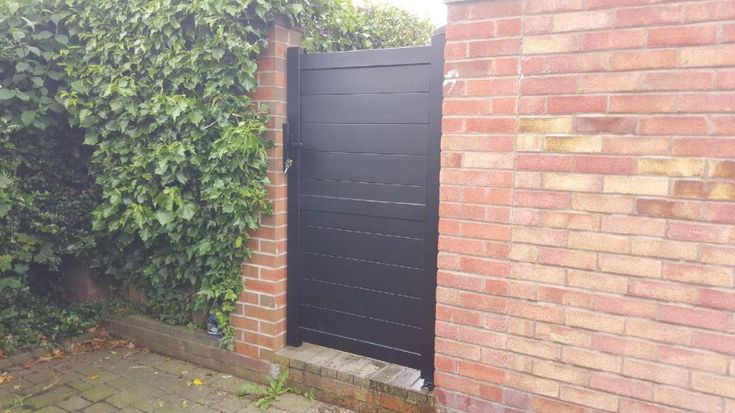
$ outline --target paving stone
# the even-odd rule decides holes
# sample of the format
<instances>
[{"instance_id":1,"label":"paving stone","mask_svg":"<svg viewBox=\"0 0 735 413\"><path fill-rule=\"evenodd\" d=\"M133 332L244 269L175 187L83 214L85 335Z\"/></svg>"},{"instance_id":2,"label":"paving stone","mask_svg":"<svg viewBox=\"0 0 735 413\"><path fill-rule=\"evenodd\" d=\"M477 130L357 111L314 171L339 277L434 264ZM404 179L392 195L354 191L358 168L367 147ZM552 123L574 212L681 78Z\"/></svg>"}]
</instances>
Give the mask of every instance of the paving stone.
<instances>
[{"instance_id":1,"label":"paving stone","mask_svg":"<svg viewBox=\"0 0 735 413\"><path fill-rule=\"evenodd\" d=\"M79 411L85 408L92 403L77 395L74 395L61 402L57 403L58 406L66 410L71 411Z\"/></svg>"},{"instance_id":2,"label":"paving stone","mask_svg":"<svg viewBox=\"0 0 735 413\"><path fill-rule=\"evenodd\" d=\"M48 406L44 408L37 411L36 413L66 413L66 411L58 407L54 406Z\"/></svg>"},{"instance_id":3,"label":"paving stone","mask_svg":"<svg viewBox=\"0 0 735 413\"><path fill-rule=\"evenodd\" d=\"M313 406L315 402L310 401L301 395L287 393L279 396L279 400L273 403L274 407L290 412L294 412L298 413L303 412Z\"/></svg>"},{"instance_id":4,"label":"paving stone","mask_svg":"<svg viewBox=\"0 0 735 413\"><path fill-rule=\"evenodd\" d=\"M30 397L25 400L25 405L38 409L48 406L65 399L71 396L75 392L72 388L65 386L61 386L59 387L55 387L43 393Z\"/></svg>"},{"instance_id":5,"label":"paving stone","mask_svg":"<svg viewBox=\"0 0 735 413\"><path fill-rule=\"evenodd\" d=\"M118 389L105 384L103 384L92 388L82 393L80 396L92 402L98 402L103 400L109 397L118 392Z\"/></svg>"},{"instance_id":6,"label":"paving stone","mask_svg":"<svg viewBox=\"0 0 735 413\"><path fill-rule=\"evenodd\" d=\"M119 410L112 405L102 402L98 403L95 403L83 410L86 413L107 413L116 412Z\"/></svg>"}]
</instances>

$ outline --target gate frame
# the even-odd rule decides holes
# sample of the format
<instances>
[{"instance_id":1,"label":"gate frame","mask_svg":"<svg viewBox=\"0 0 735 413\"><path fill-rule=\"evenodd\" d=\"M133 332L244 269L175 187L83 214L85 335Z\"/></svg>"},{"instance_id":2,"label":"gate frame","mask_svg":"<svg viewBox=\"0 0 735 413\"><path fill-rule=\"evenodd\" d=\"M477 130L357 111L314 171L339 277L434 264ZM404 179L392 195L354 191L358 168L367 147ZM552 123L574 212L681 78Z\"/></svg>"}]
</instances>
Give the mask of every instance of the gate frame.
<instances>
[{"instance_id":1,"label":"gate frame","mask_svg":"<svg viewBox=\"0 0 735 413\"><path fill-rule=\"evenodd\" d=\"M439 205L439 193L444 65L445 33L443 26L435 32L430 44L431 66L431 78L429 96L429 116L427 141L426 228L430 230L425 234L424 270L425 276L423 280L424 321L425 333L422 339L423 345L421 375L426 389L434 389L434 372L437 274ZM299 263L298 259L301 246L299 237L300 217L298 213L300 208L301 152L303 145L301 141L300 60L305 51L301 48L292 47L287 49L287 122L283 126L283 163L284 171L287 175L288 190L287 271L287 337L287 345L297 347L302 346L302 340L299 334Z\"/></svg>"}]
</instances>

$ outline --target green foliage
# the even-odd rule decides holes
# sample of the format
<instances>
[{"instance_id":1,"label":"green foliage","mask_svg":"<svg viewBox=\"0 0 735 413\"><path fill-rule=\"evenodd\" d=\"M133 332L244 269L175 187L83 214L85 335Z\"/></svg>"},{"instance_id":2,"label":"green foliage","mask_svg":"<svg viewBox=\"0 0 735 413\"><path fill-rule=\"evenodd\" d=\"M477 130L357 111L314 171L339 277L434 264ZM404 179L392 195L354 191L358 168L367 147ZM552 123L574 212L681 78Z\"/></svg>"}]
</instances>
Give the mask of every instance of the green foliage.
<instances>
[{"instance_id":1,"label":"green foliage","mask_svg":"<svg viewBox=\"0 0 735 413\"><path fill-rule=\"evenodd\" d=\"M238 392L239 397L249 396L256 398L256 406L262 410L266 410L275 402L279 401L281 395L288 393L299 394L304 396L307 400L314 401L316 398L313 390L303 392L297 388L287 386L288 375L288 371L284 370L276 377L272 379L268 386L263 386L251 383L243 385Z\"/></svg>"},{"instance_id":2,"label":"green foliage","mask_svg":"<svg viewBox=\"0 0 735 413\"><path fill-rule=\"evenodd\" d=\"M277 14L305 27L305 47L313 51L393 47L427 43L433 26L391 6L357 8L346 0L7 0L0 2L0 280L10 292L0 306L4 316L0 333L13 338L13 346L76 330L73 312L49 315L62 326L58 332L49 330L50 324L23 326L12 322L23 311L34 311L38 302L19 300L35 285L49 284L60 276L60 263L68 257L86 256L102 272L121 282L134 284L145 294L148 313L174 324L188 324L193 310L214 311L224 334L223 344L230 347L235 336L228 317L242 288L240 267L249 254L247 232L258 227L260 214L271 211L267 197L267 150L272 144L263 138L267 119L264 108L255 107L248 96L256 89L256 57L267 44L267 28Z\"/></svg>"},{"instance_id":3,"label":"green foliage","mask_svg":"<svg viewBox=\"0 0 735 413\"><path fill-rule=\"evenodd\" d=\"M313 2L305 10L305 16L301 19L304 29L304 41L302 45L307 51L317 52L388 48L410 46L418 46L428 44L436 27L427 19L421 19L402 9L386 4L357 7L349 0L318 0Z\"/></svg>"},{"instance_id":4,"label":"green foliage","mask_svg":"<svg viewBox=\"0 0 735 413\"><path fill-rule=\"evenodd\" d=\"M70 304L55 300L51 297L31 293L29 286L21 279L16 277L1 277L0 282L0 337L0 352L11 353L17 349L46 344L51 344L59 338L77 335L96 325L97 320L103 317L106 313L106 308L99 304Z\"/></svg>"}]
</instances>

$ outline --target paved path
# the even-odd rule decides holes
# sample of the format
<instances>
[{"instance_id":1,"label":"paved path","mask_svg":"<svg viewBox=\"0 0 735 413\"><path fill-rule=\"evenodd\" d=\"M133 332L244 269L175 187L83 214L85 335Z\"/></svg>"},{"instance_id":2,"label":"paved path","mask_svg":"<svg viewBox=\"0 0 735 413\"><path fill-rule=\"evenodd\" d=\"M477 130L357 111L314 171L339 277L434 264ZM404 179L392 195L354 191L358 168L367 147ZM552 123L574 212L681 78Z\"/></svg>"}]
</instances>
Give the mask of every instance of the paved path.
<instances>
[{"instance_id":1,"label":"paved path","mask_svg":"<svg viewBox=\"0 0 735 413\"><path fill-rule=\"evenodd\" d=\"M202 412L206 413L229 412L260 412L252 399L237 397L236 392L246 381L185 362L133 348L124 347L113 350L108 349L68 355L51 361L10 368L4 375L13 375L13 381L0 385L0 413L23 413L27 412L50 413L76 412L95 413L119 412L124 413L157 412ZM312 402L300 395L284 394L279 401L274 403L268 412L317 413L343 413L348 411L324 403Z\"/></svg>"}]
</instances>

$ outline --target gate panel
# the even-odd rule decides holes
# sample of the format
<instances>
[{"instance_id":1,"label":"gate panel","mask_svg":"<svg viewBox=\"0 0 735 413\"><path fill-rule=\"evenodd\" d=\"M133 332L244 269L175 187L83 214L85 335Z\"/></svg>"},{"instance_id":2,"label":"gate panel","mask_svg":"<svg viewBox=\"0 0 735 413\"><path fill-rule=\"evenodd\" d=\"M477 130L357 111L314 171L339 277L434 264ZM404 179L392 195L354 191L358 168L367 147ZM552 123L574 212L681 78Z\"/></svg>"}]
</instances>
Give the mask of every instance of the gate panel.
<instances>
[{"instance_id":1,"label":"gate panel","mask_svg":"<svg viewBox=\"0 0 735 413\"><path fill-rule=\"evenodd\" d=\"M306 341L421 369L423 378L431 385L433 377L438 201L439 154L443 69L443 34L435 37L432 46L411 48L306 55L299 49L289 49L288 83L289 122L284 157L289 159L289 228L288 343L294 346Z\"/></svg>"}]
</instances>

